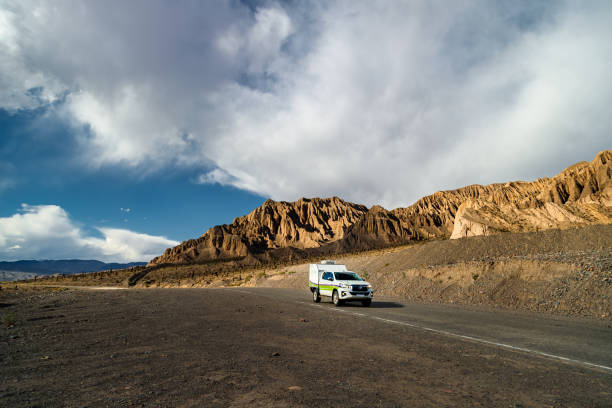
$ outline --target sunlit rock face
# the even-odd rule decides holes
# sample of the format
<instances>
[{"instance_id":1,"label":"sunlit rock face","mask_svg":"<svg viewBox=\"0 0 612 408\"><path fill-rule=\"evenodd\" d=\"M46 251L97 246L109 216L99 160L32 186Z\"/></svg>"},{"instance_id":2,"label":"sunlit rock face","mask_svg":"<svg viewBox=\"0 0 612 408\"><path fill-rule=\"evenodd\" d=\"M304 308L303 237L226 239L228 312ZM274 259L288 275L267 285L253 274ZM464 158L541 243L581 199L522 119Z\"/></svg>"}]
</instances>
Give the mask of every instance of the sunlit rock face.
<instances>
[{"instance_id":1,"label":"sunlit rock face","mask_svg":"<svg viewBox=\"0 0 612 408\"><path fill-rule=\"evenodd\" d=\"M309 248L316 248L343 238L345 231L367 212L367 207L347 202L336 197L323 199L319 198L308 199L304 198L294 202L277 202L269 200L245 216L236 218L232 224L213 227L199 238L186 241L175 247L169 249L162 255L152 260L150 264L169 263L185 263L219 259L231 259L244 257L248 254L259 253L274 249L289 247L304 249Z\"/></svg>"},{"instance_id":2,"label":"sunlit rock face","mask_svg":"<svg viewBox=\"0 0 612 408\"><path fill-rule=\"evenodd\" d=\"M299 249L300 253L314 255L366 250L430 239L457 238L506 232L521 232L595 224L612 224L612 151L602 151L590 162L577 163L551 178L542 178L532 182L519 181L487 185L471 185L456 190L440 191L419 200L409 207L387 210L379 206L367 207L337 198L302 198L294 202L268 200L246 216L236 218L232 224L213 227L199 238L186 241L153 259L149 264L203 262L217 260L239 259L256 255L276 253L275 260L287 255L281 249Z\"/></svg>"}]
</instances>

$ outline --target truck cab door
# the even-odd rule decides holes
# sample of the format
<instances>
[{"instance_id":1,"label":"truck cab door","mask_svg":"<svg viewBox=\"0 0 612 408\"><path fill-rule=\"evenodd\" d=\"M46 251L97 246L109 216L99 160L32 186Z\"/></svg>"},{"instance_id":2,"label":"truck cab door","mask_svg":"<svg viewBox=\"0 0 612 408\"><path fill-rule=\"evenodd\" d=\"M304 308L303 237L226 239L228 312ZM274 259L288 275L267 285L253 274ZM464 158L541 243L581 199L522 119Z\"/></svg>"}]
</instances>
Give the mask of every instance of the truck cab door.
<instances>
[{"instance_id":1,"label":"truck cab door","mask_svg":"<svg viewBox=\"0 0 612 408\"><path fill-rule=\"evenodd\" d=\"M330 272L324 272L321 278L321 280L319 284L319 291L321 295L326 296L331 296L333 291L333 274Z\"/></svg>"}]
</instances>

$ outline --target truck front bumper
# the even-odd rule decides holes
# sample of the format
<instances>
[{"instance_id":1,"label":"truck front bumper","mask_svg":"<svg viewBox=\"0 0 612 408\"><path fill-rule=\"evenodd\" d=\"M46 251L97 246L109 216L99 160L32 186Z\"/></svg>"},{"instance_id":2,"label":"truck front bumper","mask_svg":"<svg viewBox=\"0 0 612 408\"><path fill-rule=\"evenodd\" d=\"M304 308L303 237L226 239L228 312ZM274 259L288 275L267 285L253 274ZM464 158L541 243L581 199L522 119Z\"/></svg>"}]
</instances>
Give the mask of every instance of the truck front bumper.
<instances>
[{"instance_id":1,"label":"truck front bumper","mask_svg":"<svg viewBox=\"0 0 612 408\"><path fill-rule=\"evenodd\" d=\"M349 290L351 289L340 288L339 291L340 299L343 300L363 300L372 299L373 297L373 291L363 292L356 292Z\"/></svg>"}]
</instances>

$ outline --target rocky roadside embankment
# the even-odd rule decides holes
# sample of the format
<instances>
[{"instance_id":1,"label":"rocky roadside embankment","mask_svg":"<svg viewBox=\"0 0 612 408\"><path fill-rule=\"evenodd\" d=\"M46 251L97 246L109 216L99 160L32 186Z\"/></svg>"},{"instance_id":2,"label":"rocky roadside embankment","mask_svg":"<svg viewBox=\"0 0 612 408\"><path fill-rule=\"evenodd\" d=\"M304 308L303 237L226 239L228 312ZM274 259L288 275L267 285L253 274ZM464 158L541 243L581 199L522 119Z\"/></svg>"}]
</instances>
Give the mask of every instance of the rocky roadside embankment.
<instances>
[{"instance_id":1,"label":"rocky roadside embankment","mask_svg":"<svg viewBox=\"0 0 612 408\"><path fill-rule=\"evenodd\" d=\"M444 265L430 265L398 271L389 266L373 271L366 266L368 262L345 259L337 260L347 264L351 269L364 276L372 283L378 296L395 296L414 301L471 305L485 305L495 307L576 316L581 316L612 320L612 289L611 254L594 252L572 254L576 258L568 260L571 255L565 254L555 257L547 254L531 257L527 256L473 261ZM265 275L248 284L253 286L303 288L307 279L307 264L267 271Z\"/></svg>"},{"instance_id":2,"label":"rocky roadside embankment","mask_svg":"<svg viewBox=\"0 0 612 408\"><path fill-rule=\"evenodd\" d=\"M458 240L434 242L416 246L392 249L336 258L339 263L343 263L372 283L378 296L396 296L415 301L487 306L612 320L612 226L593 226L585 228L563 231L558 230L519 234L504 234L487 237L475 237ZM256 286L303 288L307 279L308 263L294 266L266 270L265 275L247 284Z\"/></svg>"}]
</instances>

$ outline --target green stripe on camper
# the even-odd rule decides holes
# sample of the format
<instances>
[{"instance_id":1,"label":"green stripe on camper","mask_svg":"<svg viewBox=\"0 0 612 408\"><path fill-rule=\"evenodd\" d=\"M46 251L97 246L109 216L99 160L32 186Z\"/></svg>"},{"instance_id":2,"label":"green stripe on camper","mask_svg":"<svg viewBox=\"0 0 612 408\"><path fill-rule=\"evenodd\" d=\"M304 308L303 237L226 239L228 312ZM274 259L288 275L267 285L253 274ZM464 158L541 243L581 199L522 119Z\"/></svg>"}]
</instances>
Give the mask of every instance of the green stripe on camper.
<instances>
[{"instance_id":1,"label":"green stripe on camper","mask_svg":"<svg viewBox=\"0 0 612 408\"><path fill-rule=\"evenodd\" d=\"M321 290L333 290L338 288L336 286L320 285L315 284L311 282L309 282L309 286L312 287L318 287L320 291Z\"/></svg>"}]
</instances>

